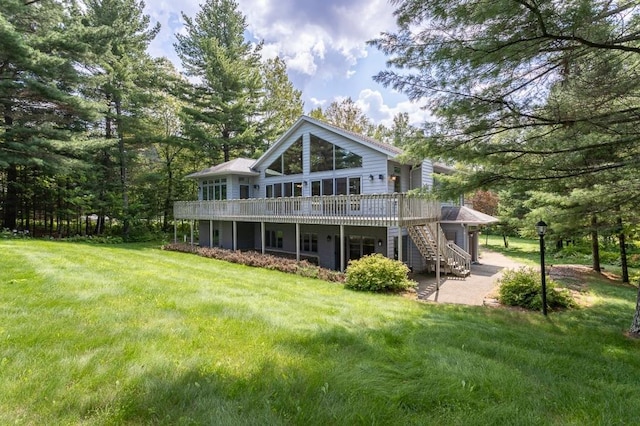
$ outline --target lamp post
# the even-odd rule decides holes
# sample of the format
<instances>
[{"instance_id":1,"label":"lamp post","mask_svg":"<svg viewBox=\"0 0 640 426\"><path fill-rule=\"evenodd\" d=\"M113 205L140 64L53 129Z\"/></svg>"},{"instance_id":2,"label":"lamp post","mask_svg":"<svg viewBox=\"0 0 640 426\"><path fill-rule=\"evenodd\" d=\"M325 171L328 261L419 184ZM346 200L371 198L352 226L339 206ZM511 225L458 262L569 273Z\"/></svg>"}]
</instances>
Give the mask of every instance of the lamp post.
<instances>
[{"instance_id":1,"label":"lamp post","mask_svg":"<svg viewBox=\"0 0 640 426\"><path fill-rule=\"evenodd\" d=\"M544 221L540 220L536 225L536 230L540 238L540 251L541 275L542 297L542 303L543 315L547 315L546 289L545 257L544 235L545 235L547 229L547 225Z\"/></svg>"}]
</instances>

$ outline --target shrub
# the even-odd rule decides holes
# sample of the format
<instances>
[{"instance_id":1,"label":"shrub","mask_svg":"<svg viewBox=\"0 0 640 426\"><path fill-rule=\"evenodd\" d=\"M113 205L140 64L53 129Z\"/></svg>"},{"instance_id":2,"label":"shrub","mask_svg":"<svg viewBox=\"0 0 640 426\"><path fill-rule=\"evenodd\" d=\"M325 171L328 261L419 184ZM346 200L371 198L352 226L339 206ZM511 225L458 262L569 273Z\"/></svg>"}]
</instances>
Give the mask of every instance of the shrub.
<instances>
[{"instance_id":1,"label":"shrub","mask_svg":"<svg viewBox=\"0 0 640 426\"><path fill-rule=\"evenodd\" d=\"M542 288L539 272L531 268L521 268L517 270L508 269L504 271L502 277L498 280L499 286L499 300L501 304L512 306L517 306L532 310L542 310ZM547 305L549 309L556 309L572 307L576 305L567 289L559 289L553 280L547 278L546 282L547 292Z\"/></svg>"},{"instance_id":2,"label":"shrub","mask_svg":"<svg viewBox=\"0 0 640 426\"><path fill-rule=\"evenodd\" d=\"M398 292L403 291L415 286L415 282L408 279L409 268L404 263L384 257L380 254L372 254L359 259L350 261L346 271L346 277L345 286L350 289L363 291L382 292Z\"/></svg>"},{"instance_id":3,"label":"shrub","mask_svg":"<svg viewBox=\"0 0 640 426\"><path fill-rule=\"evenodd\" d=\"M310 277L333 282L344 282L345 276L340 272L328 270L312 264L305 260L299 262L294 259L265 254L254 251L236 251L213 247L214 248L192 246L188 244L178 243L163 244L163 250L176 251L198 254L200 256L255 267L259 267L282 272L295 274L306 277Z\"/></svg>"}]
</instances>

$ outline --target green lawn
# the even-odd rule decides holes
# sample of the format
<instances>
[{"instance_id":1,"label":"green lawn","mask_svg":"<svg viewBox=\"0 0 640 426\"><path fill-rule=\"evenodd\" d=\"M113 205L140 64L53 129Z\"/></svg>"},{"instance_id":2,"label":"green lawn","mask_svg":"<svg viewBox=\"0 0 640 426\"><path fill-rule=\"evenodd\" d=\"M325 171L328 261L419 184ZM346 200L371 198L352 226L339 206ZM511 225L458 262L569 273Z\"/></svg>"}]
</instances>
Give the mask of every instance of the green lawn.
<instances>
[{"instance_id":1,"label":"green lawn","mask_svg":"<svg viewBox=\"0 0 640 426\"><path fill-rule=\"evenodd\" d=\"M635 307L635 288L590 282L591 307L548 316L505 309L420 303L397 296L361 294L342 289L340 285L206 259L187 254L161 251L147 245L102 246L27 240L0 240L0 424L237 424L362 425L411 424L635 424L640 410L640 341L625 338Z\"/></svg>"},{"instance_id":2,"label":"green lawn","mask_svg":"<svg viewBox=\"0 0 640 426\"><path fill-rule=\"evenodd\" d=\"M539 240L533 240L514 237L509 237L509 249L505 248L502 236L496 235L481 235L480 240L481 247L485 247L495 251L500 252L521 262L532 266L536 266L540 264ZM548 245L546 247L545 261L547 265L574 264L579 264L592 266L592 261L589 248L586 249L589 254L578 254L567 256L560 256L556 254L556 250ZM607 263L602 259L601 261L601 267L606 271L621 275L621 266L618 264ZM617 247L609 249L615 258L619 259L619 252ZM630 268L629 269L630 274L639 273L638 268ZM601 247L601 258L605 259L605 249Z\"/></svg>"}]
</instances>

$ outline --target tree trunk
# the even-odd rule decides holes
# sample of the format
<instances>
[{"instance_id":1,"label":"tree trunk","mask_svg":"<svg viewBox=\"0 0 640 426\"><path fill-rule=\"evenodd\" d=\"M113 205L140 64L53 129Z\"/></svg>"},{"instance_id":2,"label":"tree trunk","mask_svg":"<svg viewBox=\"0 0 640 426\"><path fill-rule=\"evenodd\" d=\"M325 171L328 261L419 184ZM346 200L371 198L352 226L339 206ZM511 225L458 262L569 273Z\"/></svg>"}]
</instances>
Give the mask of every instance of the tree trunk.
<instances>
[{"instance_id":1,"label":"tree trunk","mask_svg":"<svg viewBox=\"0 0 640 426\"><path fill-rule=\"evenodd\" d=\"M10 164L7 170L7 189L4 210L3 228L7 228L11 230L15 229L17 224L18 198L19 200L17 187L18 185L18 172L16 164Z\"/></svg>"},{"instance_id":2,"label":"tree trunk","mask_svg":"<svg viewBox=\"0 0 640 426\"><path fill-rule=\"evenodd\" d=\"M640 337L640 287L639 285L638 292L635 312L632 323L629 333L633 336L638 337Z\"/></svg>"},{"instance_id":3,"label":"tree trunk","mask_svg":"<svg viewBox=\"0 0 640 426\"><path fill-rule=\"evenodd\" d=\"M507 250L509 247L509 245L508 236L504 233L503 234L502 233L504 246Z\"/></svg>"},{"instance_id":4,"label":"tree trunk","mask_svg":"<svg viewBox=\"0 0 640 426\"><path fill-rule=\"evenodd\" d=\"M597 272L601 272L599 250L598 234L597 225L597 217L594 213L591 218L591 240L592 244L593 270Z\"/></svg>"},{"instance_id":5,"label":"tree trunk","mask_svg":"<svg viewBox=\"0 0 640 426\"><path fill-rule=\"evenodd\" d=\"M629 283L629 275L627 259L626 246L624 230L621 216L617 218L618 235L620 251L620 255L622 271L622 283Z\"/></svg>"},{"instance_id":6,"label":"tree trunk","mask_svg":"<svg viewBox=\"0 0 640 426\"><path fill-rule=\"evenodd\" d=\"M116 121L118 140L118 148L120 160L120 179L122 195L123 211L123 237L125 241L128 239L130 223L130 219L128 191L127 164L127 153L125 148L121 117L122 119L121 103L119 99L115 101L116 115Z\"/></svg>"},{"instance_id":7,"label":"tree trunk","mask_svg":"<svg viewBox=\"0 0 640 426\"><path fill-rule=\"evenodd\" d=\"M16 164L9 164L7 171L6 192L6 197L4 201L4 214L2 227L12 230L16 228L18 205L18 190L17 186L18 180L18 170ZM13 124L12 110L10 105L5 105L4 118L5 132L8 132L11 128Z\"/></svg>"},{"instance_id":8,"label":"tree trunk","mask_svg":"<svg viewBox=\"0 0 640 426\"><path fill-rule=\"evenodd\" d=\"M166 232L169 228L169 220L172 215L172 210L173 186L173 173L170 161L167 165L167 171L168 175L166 195L164 205L164 213L162 229Z\"/></svg>"}]
</instances>

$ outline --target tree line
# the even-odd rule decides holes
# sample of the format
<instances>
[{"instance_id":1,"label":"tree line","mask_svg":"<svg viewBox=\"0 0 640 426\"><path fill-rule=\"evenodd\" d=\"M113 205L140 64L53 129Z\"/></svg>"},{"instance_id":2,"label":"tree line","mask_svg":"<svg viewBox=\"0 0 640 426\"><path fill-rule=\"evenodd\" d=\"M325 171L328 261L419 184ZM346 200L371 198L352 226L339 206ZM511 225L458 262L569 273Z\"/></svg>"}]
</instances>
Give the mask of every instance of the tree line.
<instances>
[{"instance_id":1,"label":"tree line","mask_svg":"<svg viewBox=\"0 0 640 426\"><path fill-rule=\"evenodd\" d=\"M232 0L208 0L194 19L184 16L186 33L177 36L175 47L185 72L181 73L165 58L151 58L146 50L160 29L143 11L145 2L134 0L39 1L7 0L0 3L0 104L3 119L0 134L0 213L1 227L51 235L102 234L111 226L126 237L151 223L168 228L174 199L195 197L194 185L181 179L185 174L239 155L252 157L258 155L304 111L300 93L288 79L284 62L279 58L261 60L260 44L252 45L244 41L245 19Z\"/></svg>"}]
</instances>

